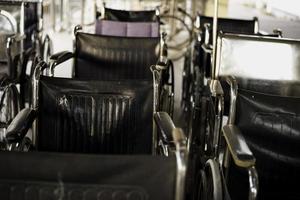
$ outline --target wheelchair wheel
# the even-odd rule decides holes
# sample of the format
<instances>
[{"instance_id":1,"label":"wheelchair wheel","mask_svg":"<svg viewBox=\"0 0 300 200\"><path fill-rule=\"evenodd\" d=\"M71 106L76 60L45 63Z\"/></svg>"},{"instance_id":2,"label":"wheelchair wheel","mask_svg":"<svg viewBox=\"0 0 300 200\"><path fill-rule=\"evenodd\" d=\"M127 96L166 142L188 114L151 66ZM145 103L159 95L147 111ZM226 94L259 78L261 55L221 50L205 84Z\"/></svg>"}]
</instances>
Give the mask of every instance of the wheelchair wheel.
<instances>
[{"instance_id":1,"label":"wheelchair wheel","mask_svg":"<svg viewBox=\"0 0 300 200\"><path fill-rule=\"evenodd\" d=\"M219 167L218 163L214 160L212 159L210 159L206 162L204 170L206 179L206 189L207 193L206 198L208 200L222 200L223 193L222 190L222 181Z\"/></svg>"},{"instance_id":2,"label":"wheelchair wheel","mask_svg":"<svg viewBox=\"0 0 300 200\"><path fill-rule=\"evenodd\" d=\"M29 139L31 138L25 137L20 145L18 149L19 151L28 152L30 149L32 145L32 141Z\"/></svg>"},{"instance_id":3,"label":"wheelchair wheel","mask_svg":"<svg viewBox=\"0 0 300 200\"><path fill-rule=\"evenodd\" d=\"M193 199L196 200L207 200L207 180L206 175L204 171L205 170L200 170L199 175L198 173L197 180L200 181L196 183L197 185L197 191L195 191L195 194Z\"/></svg>"}]
</instances>

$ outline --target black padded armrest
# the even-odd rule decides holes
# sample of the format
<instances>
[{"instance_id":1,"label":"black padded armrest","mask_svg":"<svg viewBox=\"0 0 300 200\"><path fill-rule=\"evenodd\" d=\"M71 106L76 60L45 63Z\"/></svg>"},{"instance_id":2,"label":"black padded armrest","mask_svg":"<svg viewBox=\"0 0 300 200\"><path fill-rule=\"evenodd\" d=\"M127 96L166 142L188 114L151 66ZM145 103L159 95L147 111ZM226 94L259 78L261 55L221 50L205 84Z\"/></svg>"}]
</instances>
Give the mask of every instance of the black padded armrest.
<instances>
[{"instance_id":1,"label":"black padded armrest","mask_svg":"<svg viewBox=\"0 0 300 200\"><path fill-rule=\"evenodd\" d=\"M239 128L233 125L225 125L222 130L227 144L234 161L237 166L245 168L249 168L255 165L255 158L252 153L247 144Z\"/></svg>"},{"instance_id":2,"label":"black padded armrest","mask_svg":"<svg viewBox=\"0 0 300 200\"><path fill-rule=\"evenodd\" d=\"M66 51L61 51L63 52L59 52L55 54L53 54L50 58L51 61L52 59L55 63L54 64L55 66L60 64L74 57L74 54L72 52Z\"/></svg>"},{"instance_id":3,"label":"black padded armrest","mask_svg":"<svg viewBox=\"0 0 300 200\"><path fill-rule=\"evenodd\" d=\"M32 124L35 119L36 115L36 111L28 108L25 108L19 112L8 127L6 133L6 141L9 143L17 143L21 142L27 133Z\"/></svg>"},{"instance_id":4,"label":"black padded armrest","mask_svg":"<svg viewBox=\"0 0 300 200\"><path fill-rule=\"evenodd\" d=\"M163 112L157 112L154 114L154 118L157 126L162 137L163 141L168 143L173 141L173 138L172 133L174 129L175 131L175 126L172 120L168 114L169 113Z\"/></svg>"}]
</instances>

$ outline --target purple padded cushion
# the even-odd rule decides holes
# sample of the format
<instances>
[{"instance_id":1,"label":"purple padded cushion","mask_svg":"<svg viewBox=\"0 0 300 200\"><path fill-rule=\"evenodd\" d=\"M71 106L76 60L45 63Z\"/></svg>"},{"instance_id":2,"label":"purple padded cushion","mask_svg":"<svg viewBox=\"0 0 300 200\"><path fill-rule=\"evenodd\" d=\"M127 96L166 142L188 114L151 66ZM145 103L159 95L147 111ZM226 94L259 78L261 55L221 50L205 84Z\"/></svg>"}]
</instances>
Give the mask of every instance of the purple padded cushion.
<instances>
[{"instance_id":1,"label":"purple padded cushion","mask_svg":"<svg viewBox=\"0 0 300 200\"><path fill-rule=\"evenodd\" d=\"M119 22L107 20L97 20L96 25L96 34L103 35L115 36L132 37L159 37L159 23L155 22Z\"/></svg>"}]
</instances>

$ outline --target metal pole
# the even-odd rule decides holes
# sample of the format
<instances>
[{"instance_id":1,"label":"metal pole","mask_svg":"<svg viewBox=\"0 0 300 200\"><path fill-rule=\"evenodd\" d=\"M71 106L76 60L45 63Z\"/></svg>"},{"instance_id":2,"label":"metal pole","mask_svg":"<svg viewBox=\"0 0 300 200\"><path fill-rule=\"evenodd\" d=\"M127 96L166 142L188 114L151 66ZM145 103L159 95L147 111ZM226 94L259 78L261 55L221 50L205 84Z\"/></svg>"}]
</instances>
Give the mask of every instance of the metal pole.
<instances>
[{"instance_id":1,"label":"metal pole","mask_svg":"<svg viewBox=\"0 0 300 200\"><path fill-rule=\"evenodd\" d=\"M215 0L214 3L214 8L213 25L213 45L212 66L212 79L215 79L216 61L217 54L216 56L217 50L217 42L218 26L218 12L219 0Z\"/></svg>"},{"instance_id":2,"label":"metal pole","mask_svg":"<svg viewBox=\"0 0 300 200\"><path fill-rule=\"evenodd\" d=\"M177 8L177 2L178 4L177 0L171 0L170 6L171 5L170 11L170 15L173 16L175 15ZM171 29L171 33L170 35L172 36L176 34L176 21L172 18L170 18Z\"/></svg>"},{"instance_id":3,"label":"metal pole","mask_svg":"<svg viewBox=\"0 0 300 200\"><path fill-rule=\"evenodd\" d=\"M84 24L85 14L86 5L85 7L86 3L85 0L82 0L81 3L81 8L82 6L81 11L81 26L83 27L85 23Z\"/></svg>"}]
</instances>

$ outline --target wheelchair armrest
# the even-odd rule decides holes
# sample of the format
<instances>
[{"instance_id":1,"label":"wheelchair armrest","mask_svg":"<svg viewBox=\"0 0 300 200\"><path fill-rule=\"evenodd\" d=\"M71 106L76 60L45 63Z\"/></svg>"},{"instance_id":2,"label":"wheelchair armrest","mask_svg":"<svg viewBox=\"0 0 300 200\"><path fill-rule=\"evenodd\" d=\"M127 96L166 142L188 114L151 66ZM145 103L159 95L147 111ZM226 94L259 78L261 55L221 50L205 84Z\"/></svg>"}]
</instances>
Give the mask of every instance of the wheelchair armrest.
<instances>
[{"instance_id":1,"label":"wheelchair armrest","mask_svg":"<svg viewBox=\"0 0 300 200\"><path fill-rule=\"evenodd\" d=\"M37 113L35 110L27 108L24 108L24 109L20 111L10 124L7 129L6 134L6 140L9 144L12 143L17 143L21 142L27 133L32 124L36 117Z\"/></svg>"},{"instance_id":2,"label":"wheelchair armrest","mask_svg":"<svg viewBox=\"0 0 300 200\"><path fill-rule=\"evenodd\" d=\"M175 128L175 126L171 118L168 113L164 112L156 112L154 115L154 119L158 128L160 133L161 133L162 139L164 142L169 143L173 141L173 131Z\"/></svg>"},{"instance_id":3,"label":"wheelchair armrest","mask_svg":"<svg viewBox=\"0 0 300 200\"><path fill-rule=\"evenodd\" d=\"M66 51L63 51L59 52L50 56L50 60L53 60L55 63L55 65L59 65L59 64L64 62L74 57L74 54L72 52Z\"/></svg>"},{"instance_id":4,"label":"wheelchair armrest","mask_svg":"<svg viewBox=\"0 0 300 200\"><path fill-rule=\"evenodd\" d=\"M240 129L234 125L225 125L222 129L223 134L224 136L230 152L236 165L243 168L250 168L254 166L255 166L256 159L255 158L248 146L245 140L245 139L241 133Z\"/></svg>"},{"instance_id":5,"label":"wheelchair armrest","mask_svg":"<svg viewBox=\"0 0 300 200\"><path fill-rule=\"evenodd\" d=\"M50 60L52 60L56 66L57 65L58 65L74 57L74 54L72 52L66 51L61 51L63 52L59 52L50 56Z\"/></svg>"},{"instance_id":6,"label":"wheelchair armrest","mask_svg":"<svg viewBox=\"0 0 300 200\"><path fill-rule=\"evenodd\" d=\"M50 75L53 76L54 74L54 70L56 66L74 57L74 54L71 52L67 51L63 51L52 55L51 57L50 55Z\"/></svg>"}]
</instances>

